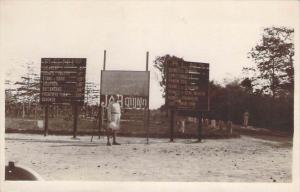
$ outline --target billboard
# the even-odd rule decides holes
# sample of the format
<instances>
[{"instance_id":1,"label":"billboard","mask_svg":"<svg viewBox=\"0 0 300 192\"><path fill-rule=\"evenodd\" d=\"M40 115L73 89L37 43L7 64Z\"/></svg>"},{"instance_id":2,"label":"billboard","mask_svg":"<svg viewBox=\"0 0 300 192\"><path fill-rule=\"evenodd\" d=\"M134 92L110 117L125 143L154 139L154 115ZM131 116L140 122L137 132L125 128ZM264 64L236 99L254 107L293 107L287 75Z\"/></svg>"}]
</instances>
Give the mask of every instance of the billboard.
<instances>
[{"instance_id":1,"label":"billboard","mask_svg":"<svg viewBox=\"0 0 300 192\"><path fill-rule=\"evenodd\" d=\"M113 95L118 94L122 95L139 96L149 96L148 81L149 83L150 72L148 71L124 71L104 70L106 71L101 71L101 95Z\"/></svg>"},{"instance_id":2,"label":"billboard","mask_svg":"<svg viewBox=\"0 0 300 192\"><path fill-rule=\"evenodd\" d=\"M208 95L209 75L209 63L190 62L181 60L183 61L168 61L166 64L166 103L168 107L176 109L188 110L197 111L208 111L209 109Z\"/></svg>"},{"instance_id":3,"label":"billboard","mask_svg":"<svg viewBox=\"0 0 300 192\"><path fill-rule=\"evenodd\" d=\"M149 92L149 88L150 72L148 71L128 71L106 70L102 70L101 73L101 87L100 91L101 105L106 107L112 98L112 95L118 95L118 101L122 108L129 109L142 109L148 107Z\"/></svg>"},{"instance_id":4,"label":"billboard","mask_svg":"<svg viewBox=\"0 0 300 192\"><path fill-rule=\"evenodd\" d=\"M86 58L41 58L41 69L40 92L40 103L44 105L59 104L77 104L82 105L84 102L85 82L86 68Z\"/></svg>"}]
</instances>

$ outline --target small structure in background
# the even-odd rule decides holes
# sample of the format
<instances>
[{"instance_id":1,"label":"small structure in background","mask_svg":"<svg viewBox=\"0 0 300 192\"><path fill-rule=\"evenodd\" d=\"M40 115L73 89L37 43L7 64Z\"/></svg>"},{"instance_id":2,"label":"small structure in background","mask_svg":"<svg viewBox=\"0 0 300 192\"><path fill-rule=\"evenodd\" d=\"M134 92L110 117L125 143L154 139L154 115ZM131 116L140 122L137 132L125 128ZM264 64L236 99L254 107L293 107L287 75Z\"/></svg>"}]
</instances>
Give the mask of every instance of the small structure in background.
<instances>
[{"instance_id":1,"label":"small structure in background","mask_svg":"<svg viewBox=\"0 0 300 192\"><path fill-rule=\"evenodd\" d=\"M177 120L177 124L179 128L179 132L181 133L185 133L186 123L186 121L184 117L182 117Z\"/></svg>"},{"instance_id":2,"label":"small structure in background","mask_svg":"<svg viewBox=\"0 0 300 192\"><path fill-rule=\"evenodd\" d=\"M204 120L204 126L209 127L209 120L210 119L206 118Z\"/></svg>"},{"instance_id":3,"label":"small structure in background","mask_svg":"<svg viewBox=\"0 0 300 192\"><path fill-rule=\"evenodd\" d=\"M246 128L248 127L249 116L249 112L247 110L243 115L243 127Z\"/></svg>"},{"instance_id":4,"label":"small structure in background","mask_svg":"<svg viewBox=\"0 0 300 192\"><path fill-rule=\"evenodd\" d=\"M214 129L216 128L216 120L212 119L211 122L211 128Z\"/></svg>"},{"instance_id":5,"label":"small structure in background","mask_svg":"<svg viewBox=\"0 0 300 192\"><path fill-rule=\"evenodd\" d=\"M230 135L232 135L233 130L232 127L232 121L227 121L227 129Z\"/></svg>"},{"instance_id":6,"label":"small structure in background","mask_svg":"<svg viewBox=\"0 0 300 192\"><path fill-rule=\"evenodd\" d=\"M41 129L45 128L44 127L44 121L42 120L37 120L37 127Z\"/></svg>"}]
</instances>

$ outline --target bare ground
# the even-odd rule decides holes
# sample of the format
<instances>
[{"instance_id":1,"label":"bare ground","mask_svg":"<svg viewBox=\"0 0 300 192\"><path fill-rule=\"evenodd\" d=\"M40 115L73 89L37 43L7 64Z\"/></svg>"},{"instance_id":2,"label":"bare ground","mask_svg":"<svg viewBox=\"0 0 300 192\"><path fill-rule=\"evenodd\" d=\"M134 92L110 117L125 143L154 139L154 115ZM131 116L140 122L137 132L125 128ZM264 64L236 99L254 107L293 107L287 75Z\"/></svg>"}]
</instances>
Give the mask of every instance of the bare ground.
<instances>
[{"instance_id":1,"label":"bare ground","mask_svg":"<svg viewBox=\"0 0 300 192\"><path fill-rule=\"evenodd\" d=\"M18 164L31 168L41 175L45 180L85 180L108 181L166 181L213 182L292 182L292 141L289 139L279 139L273 140L256 138L248 136L243 136L239 138L227 139L209 139L205 140L201 143L196 143L191 140L176 139L174 143L170 143L168 139L150 139L150 144L145 144L146 139L142 138L124 137L117 138L122 145L118 146L106 146L106 141L102 136L100 140L95 137L92 143L89 136L80 136L78 141L73 139L69 136L56 136L52 135L45 137L40 135L26 134L6 134L5 139L5 162L14 161Z\"/></svg>"}]
</instances>

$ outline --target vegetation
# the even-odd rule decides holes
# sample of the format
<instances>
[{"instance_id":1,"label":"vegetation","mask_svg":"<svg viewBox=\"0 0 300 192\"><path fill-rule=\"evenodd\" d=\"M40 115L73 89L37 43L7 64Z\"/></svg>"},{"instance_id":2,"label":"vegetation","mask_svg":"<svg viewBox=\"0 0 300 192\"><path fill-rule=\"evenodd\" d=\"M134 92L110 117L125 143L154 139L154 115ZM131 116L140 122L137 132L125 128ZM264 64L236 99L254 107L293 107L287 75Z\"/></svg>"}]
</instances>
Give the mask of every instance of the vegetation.
<instances>
[{"instance_id":1,"label":"vegetation","mask_svg":"<svg viewBox=\"0 0 300 192\"><path fill-rule=\"evenodd\" d=\"M256 87L265 94L272 95L274 98L287 95L292 95L294 90L294 70L293 63L294 49L293 38L294 30L289 28L281 27L273 27L269 28L265 28L262 37L261 41L249 52L249 57L255 62L255 66L246 68L245 66L244 71L250 71L253 73L251 79Z\"/></svg>"},{"instance_id":2,"label":"vegetation","mask_svg":"<svg viewBox=\"0 0 300 192\"><path fill-rule=\"evenodd\" d=\"M250 114L249 123L254 126L274 129L278 129L290 132L293 132L293 111L294 89L294 72L293 61L294 51L293 36L294 30L284 27L273 27L269 28L265 28L263 32L261 41L249 51L249 58L254 61L254 66L243 68L247 75L242 79L235 79L222 85L210 80L210 111L205 115L209 118L226 121L232 121L238 124L242 124L243 114L247 110ZM162 88L163 94L165 96L166 81L164 67L167 60L182 60L176 56L165 55L156 58L154 62L154 66L158 71L160 75L160 84Z\"/></svg>"},{"instance_id":3,"label":"vegetation","mask_svg":"<svg viewBox=\"0 0 300 192\"><path fill-rule=\"evenodd\" d=\"M163 97L165 97L166 89L166 84L165 67L165 63L169 61L181 61L184 59L175 56L171 56L167 54L168 55L163 56L159 57L161 56L156 57L156 59L154 61L154 66L159 72L160 79L159 82L160 86L162 87Z\"/></svg>"}]
</instances>

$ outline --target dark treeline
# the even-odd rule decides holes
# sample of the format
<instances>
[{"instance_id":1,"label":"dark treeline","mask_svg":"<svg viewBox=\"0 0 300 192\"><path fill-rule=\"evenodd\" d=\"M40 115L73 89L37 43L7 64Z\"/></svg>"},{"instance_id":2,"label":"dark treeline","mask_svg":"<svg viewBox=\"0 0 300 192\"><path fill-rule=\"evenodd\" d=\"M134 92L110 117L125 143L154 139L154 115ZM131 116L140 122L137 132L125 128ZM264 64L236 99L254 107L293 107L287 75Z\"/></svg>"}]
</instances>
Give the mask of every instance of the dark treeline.
<instances>
[{"instance_id":1,"label":"dark treeline","mask_svg":"<svg viewBox=\"0 0 300 192\"><path fill-rule=\"evenodd\" d=\"M204 115L206 118L227 121L231 121L236 124L242 124L244 111L248 111L250 115L249 118L249 124L256 127L277 129L290 132L293 131L293 97L277 97L272 107L273 100L271 96L250 92L237 80L227 84L227 85L222 86L211 81L210 84L210 111ZM6 117L21 118L40 119L44 117L43 107L38 103L28 103L14 102L12 101L8 102L9 97L6 97L5 113ZM72 107L67 105L56 105L50 106L49 115L50 118L61 118L67 120L72 120ZM80 108L80 117L87 119L95 119L97 115L98 109L98 105L88 105L86 104Z\"/></svg>"},{"instance_id":2,"label":"dark treeline","mask_svg":"<svg viewBox=\"0 0 300 192\"><path fill-rule=\"evenodd\" d=\"M249 92L239 81L235 81L223 86L210 82L210 112L207 114L208 118L226 121L231 121L236 124L242 124L244 111L249 111L249 125L262 128L268 128L291 132L293 131L293 97L291 96L279 97L274 100L271 96L257 93Z\"/></svg>"},{"instance_id":3,"label":"dark treeline","mask_svg":"<svg viewBox=\"0 0 300 192\"><path fill-rule=\"evenodd\" d=\"M44 106L40 105L40 103L32 103L12 102L6 102L5 111L5 115L6 117L17 118L36 119L40 119L44 118ZM49 118L60 118L66 120L72 120L73 113L72 109L73 110L71 105L49 105ZM95 120L97 117L99 109L99 105L88 105L86 102L84 105L80 107L79 116L80 118L84 119L88 119Z\"/></svg>"}]
</instances>

